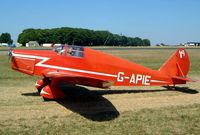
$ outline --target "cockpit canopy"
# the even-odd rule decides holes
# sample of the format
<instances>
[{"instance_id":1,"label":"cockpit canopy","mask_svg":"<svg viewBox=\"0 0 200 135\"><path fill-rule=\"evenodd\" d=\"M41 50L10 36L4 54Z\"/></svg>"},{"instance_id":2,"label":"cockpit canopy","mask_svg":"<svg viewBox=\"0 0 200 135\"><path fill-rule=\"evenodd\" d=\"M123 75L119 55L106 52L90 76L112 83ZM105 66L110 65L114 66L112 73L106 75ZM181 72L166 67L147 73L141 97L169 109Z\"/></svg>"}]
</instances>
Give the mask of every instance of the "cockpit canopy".
<instances>
[{"instance_id":1,"label":"cockpit canopy","mask_svg":"<svg viewBox=\"0 0 200 135\"><path fill-rule=\"evenodd\" d=\"M73 45L69 46L71 45L63 45L56 47L52 50L54 51L61 55L67 56L82 57L80 58L84 57L84 47L80 46Z\"/></svg>"}]
</instances>

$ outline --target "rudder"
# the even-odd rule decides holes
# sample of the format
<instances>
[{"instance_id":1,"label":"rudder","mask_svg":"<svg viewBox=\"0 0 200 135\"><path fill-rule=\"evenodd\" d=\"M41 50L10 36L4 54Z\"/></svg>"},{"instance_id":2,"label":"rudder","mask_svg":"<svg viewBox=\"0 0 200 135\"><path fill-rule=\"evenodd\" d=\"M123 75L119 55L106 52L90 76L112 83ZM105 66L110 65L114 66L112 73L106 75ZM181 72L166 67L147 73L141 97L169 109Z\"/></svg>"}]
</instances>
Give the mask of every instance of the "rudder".
<instances>
[{"instance_id":1,"label":"rudder","mask_svg":"<svg viewBox=\"0 0 200 135\"><path fill-rule=\"evenodd\" d=\"M190 61L187 53L185 49L181 48L179 49L177 49L177 51L163 64L159 70L161 72L164 74L166 74L172 77L175 76L182 77L186 77L189 71L190 65Z\"/></svg>"}]
</instances>

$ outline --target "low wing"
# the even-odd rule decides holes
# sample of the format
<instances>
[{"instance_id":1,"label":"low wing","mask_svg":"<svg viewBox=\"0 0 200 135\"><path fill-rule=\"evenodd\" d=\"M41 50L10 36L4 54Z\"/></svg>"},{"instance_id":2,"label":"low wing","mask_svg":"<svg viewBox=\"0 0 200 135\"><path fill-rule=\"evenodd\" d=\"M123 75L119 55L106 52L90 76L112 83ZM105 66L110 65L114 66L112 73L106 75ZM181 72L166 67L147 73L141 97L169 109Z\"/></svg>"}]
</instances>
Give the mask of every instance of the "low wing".
<instances>
[{"instance_id":1,"label":"low wing","mask_svg":"<svg viewBox=\"0 0 200 135\"><path fill-rule=\"evenodd\" d=\"M57 85L61 82L64 82L68 84L73 85L77 84L82 85L95 87L104 88L108 88L112 86L114 82L109 80L103 80L95 78L93 78L89 76L83 76L78 74L67 72L61 72L51 71L47 71L43 73L43 76L49 78L51 78L52 82L51 81L51 85Z\"/></svg>"}]
</instances>

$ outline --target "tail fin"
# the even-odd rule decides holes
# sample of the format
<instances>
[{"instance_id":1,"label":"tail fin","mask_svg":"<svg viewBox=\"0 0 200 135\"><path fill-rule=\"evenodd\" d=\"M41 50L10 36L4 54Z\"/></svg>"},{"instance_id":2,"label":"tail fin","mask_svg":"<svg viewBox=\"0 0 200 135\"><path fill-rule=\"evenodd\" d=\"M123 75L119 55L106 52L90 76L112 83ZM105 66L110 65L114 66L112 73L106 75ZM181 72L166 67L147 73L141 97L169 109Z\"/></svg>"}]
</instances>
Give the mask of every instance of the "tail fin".
<instances>
[{"instance_id":1,"label":"tail fin","mask_svg":"<svg viewBox=\"0 0 200 135\"><path fill-rule=\"evenodd\" d=\"M164 63L159 70L161 72L164 74L166 74L172 77L184 77L184 79L187 75L189 71L190 65L190 61L187 53L185 49L179 48L181 49L179 49Z\"/></svg>"}]
</instances>

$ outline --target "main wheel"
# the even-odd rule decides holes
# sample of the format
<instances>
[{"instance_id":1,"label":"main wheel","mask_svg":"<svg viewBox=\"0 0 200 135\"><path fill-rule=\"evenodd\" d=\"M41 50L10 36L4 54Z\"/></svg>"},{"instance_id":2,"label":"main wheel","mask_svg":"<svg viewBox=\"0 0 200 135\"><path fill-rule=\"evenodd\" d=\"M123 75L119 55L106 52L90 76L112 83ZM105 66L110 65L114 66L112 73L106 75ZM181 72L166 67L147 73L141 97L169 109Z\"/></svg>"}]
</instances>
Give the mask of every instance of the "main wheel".
<instances>
[{"instance_id":1,"label":"main wheel","mask_svg":"<svg viewBox=\"0 0 200 135\"><path fill-rule=\"evenodd\" d=\"M40 94L41 90L47 85L51 83L51 80L48 78L44 78L42 79L37 81L35 85L35 86L37 89L39 94Z\"/></svg>"}]
</instances>

